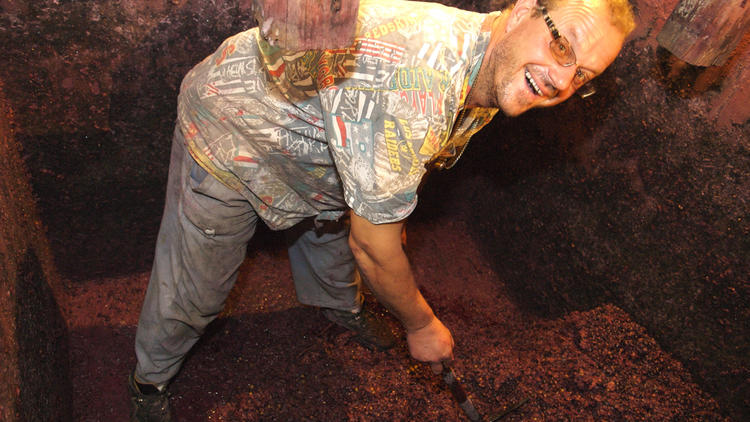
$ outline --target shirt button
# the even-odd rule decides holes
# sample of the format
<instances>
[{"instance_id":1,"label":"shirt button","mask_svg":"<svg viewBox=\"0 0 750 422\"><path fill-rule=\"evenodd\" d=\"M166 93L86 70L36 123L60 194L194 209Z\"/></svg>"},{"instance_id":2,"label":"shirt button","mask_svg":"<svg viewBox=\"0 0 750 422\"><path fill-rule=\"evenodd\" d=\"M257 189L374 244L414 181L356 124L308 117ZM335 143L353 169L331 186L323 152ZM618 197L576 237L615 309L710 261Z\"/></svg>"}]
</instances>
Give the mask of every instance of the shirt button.
<instances>
[{"instance_id":1,"label":"shirt button","mask_svg":"<svg viewBox=\"0 0 750 422\"><path fill-rule=\"evenodd\" d=\"M211 228L206 228L204 231L204 233L208 236L214 236L215 234L215 229Z\"/></svg>"}]
</instances>

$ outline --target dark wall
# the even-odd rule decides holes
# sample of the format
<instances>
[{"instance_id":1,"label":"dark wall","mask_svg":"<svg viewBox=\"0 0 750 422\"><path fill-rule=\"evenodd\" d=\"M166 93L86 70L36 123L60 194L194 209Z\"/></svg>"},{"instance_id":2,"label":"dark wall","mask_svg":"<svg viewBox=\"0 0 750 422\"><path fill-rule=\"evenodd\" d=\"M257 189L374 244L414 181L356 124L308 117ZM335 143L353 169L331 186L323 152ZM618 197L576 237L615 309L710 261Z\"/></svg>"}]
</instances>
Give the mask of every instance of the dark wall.
<instances>
[{"instance_id":1,"label":"dark wall","mask_svg":"<svg viewBox=\"0 0 750 422\"><path fill-rule=\"evenodd\" d=\"M72 389L70 381L67 329L54 293L44 273L40 260L33 250L27 250L20 262L16 279L16 305L15 312L19 381L19 385L16 409L19 421L72 421Z\"/></svg>"},{"instance_id":2,"label":"dark wall","mask_svg":"<svg viewBox=\"0 0 750 422\"><path fill-rule=\"evenodd\" d=\"M178 87L184 74L195 64L215 49L224 38L255 25L245 1L177 0L59 2L47 0L4 2L0 14L0 40L7 65L0 66L0 78L7 81L6 93L17 112L17 137L23 145L25 156L60 271L73 279L146 270L152 258L154 241L161 213L171 137L175 118Z\"/></svg>"},{"instance_id":3,"label":"dark wall","mask_svg":"<svg viewBox=\"0 0 750 422\"><path fill-rule=\"evenodd\" d=\"M0 293L0 396L0 421L67 421L71 419L71 386L68 373L67 331L58 301L63 289L60 279L56 277L49 248L35 206L25 167L12 128L13 112L3 96L3 84L0 79Z\"/></svg>"}]
</instances>

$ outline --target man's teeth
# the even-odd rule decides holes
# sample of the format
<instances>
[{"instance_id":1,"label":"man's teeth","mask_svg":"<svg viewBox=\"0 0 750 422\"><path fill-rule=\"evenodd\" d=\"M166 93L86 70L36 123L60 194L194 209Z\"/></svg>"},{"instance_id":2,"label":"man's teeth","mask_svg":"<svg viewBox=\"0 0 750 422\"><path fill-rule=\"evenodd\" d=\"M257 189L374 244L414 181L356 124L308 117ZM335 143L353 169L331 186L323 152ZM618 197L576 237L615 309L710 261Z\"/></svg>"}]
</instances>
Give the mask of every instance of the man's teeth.
<instances>
[{"instance_id":1,"label":"man's teeth","mask_svg":"<svg viewBox=\"0 0 750 422\"><path fill-rule=\"evenodd\" d=\"M537 95L542 96L543 94L542 92L536 83L533 79L529 71L525 71L525 76L527 81Z\"/></svg>"}]
</instances>

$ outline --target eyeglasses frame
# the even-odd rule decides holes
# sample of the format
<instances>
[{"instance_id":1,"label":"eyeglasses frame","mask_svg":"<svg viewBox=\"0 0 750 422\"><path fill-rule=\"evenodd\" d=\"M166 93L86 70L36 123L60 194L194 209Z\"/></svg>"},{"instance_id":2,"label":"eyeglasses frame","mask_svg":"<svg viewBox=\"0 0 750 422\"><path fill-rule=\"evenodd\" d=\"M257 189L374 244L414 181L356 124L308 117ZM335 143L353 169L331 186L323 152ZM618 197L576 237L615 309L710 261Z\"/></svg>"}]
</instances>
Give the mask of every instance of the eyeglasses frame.
<instances>
[{"instance_id":1,"label":"eyeglasses frame","mask_svg":"<svg viewBox=\"0 0 750 422\"><path fill-rule=\"evenodd\" d=\"M549 47L558 64L564 67L569 67L577 64L577 59L574 51L567 38L560 34L554 23L551 19L545 6L540 6L539 9L548 28L553 38L549 43ZM582 98L586 98L596 93L596 89L589 80L576 89L576 93ZM567 52L561 57L557 52L561 51L561 47ZM561 59L567 59L562 62Z\"/></svg>"}]
</instances>

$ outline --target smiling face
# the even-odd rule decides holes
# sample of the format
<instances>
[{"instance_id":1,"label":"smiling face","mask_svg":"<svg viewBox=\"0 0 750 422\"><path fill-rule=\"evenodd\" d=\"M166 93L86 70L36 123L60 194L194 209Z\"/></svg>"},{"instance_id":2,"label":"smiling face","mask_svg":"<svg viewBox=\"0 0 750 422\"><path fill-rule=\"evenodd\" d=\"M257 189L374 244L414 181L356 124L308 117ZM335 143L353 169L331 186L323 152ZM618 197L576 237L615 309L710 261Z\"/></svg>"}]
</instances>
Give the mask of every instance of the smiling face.
<instances>
[{"instance_id":1,"label":"smiling face","mask_svg":"<svg viewBox=\"0 0 750 422\"><path fill-rule=\"evenodd\" d=\"M568 39L576 57L576 65L564 66L558 63L549 46L553 36L541 15L536 11L536 0L519 0L511 11L506 13L496 21L487 57L483 61L482 68L471 93L470 105L498 107L508 116L516 116L531 108L553 106L569 98L577 89L576 79L583 77L592 78L603 72L613 61L621 49L625 35L610 23L608 9L602 0L570 0L556 9L547 12L560 34Z\"/></svg>"}]
</instances>

